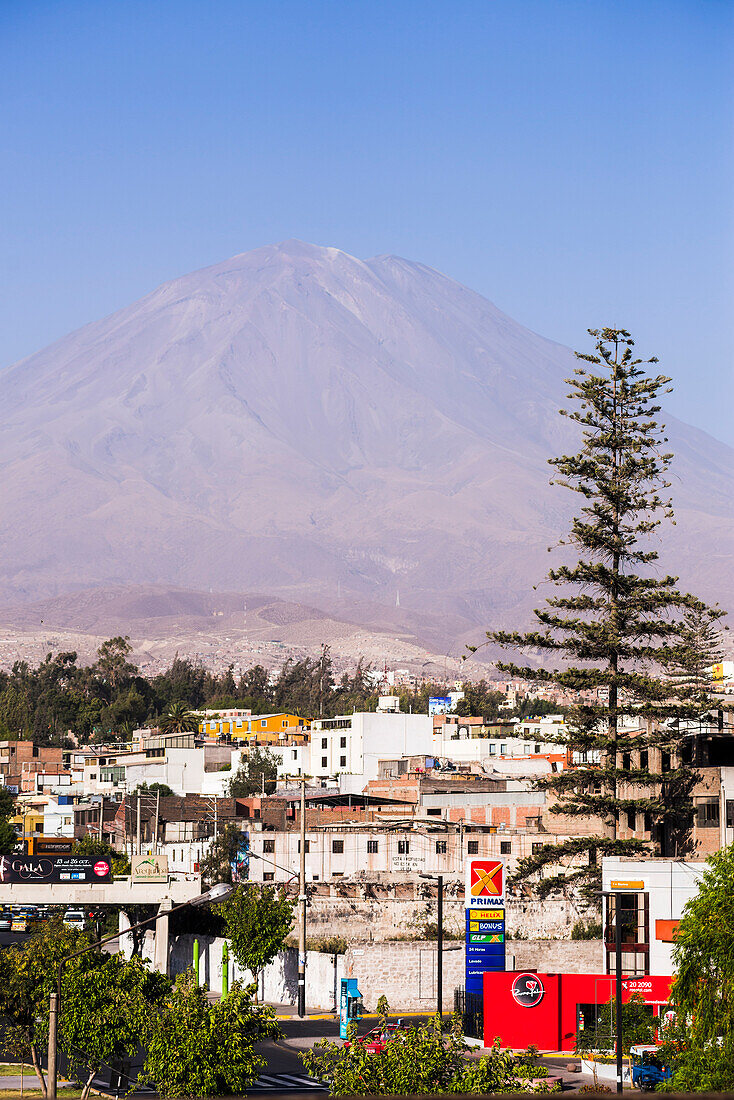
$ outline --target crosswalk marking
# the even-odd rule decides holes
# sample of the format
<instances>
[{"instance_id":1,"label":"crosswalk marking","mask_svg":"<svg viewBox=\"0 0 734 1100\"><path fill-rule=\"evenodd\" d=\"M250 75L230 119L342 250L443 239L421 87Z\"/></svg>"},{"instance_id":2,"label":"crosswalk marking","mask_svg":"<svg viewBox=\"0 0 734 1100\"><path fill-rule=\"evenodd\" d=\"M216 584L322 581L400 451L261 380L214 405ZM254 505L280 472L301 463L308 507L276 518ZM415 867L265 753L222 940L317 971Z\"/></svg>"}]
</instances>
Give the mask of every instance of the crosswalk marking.
<instances>
[{"instance_id":1,"label":"crosswalk marking","mask_svg":"<svg viewBox=\"0 0 734 1100\"><path fill-rule=\"evenodd\" d=\"M260 1075L254 1084L247 1089L248 1094L255 1092L273 1092L314 1090L324 1092L328 1091L325 1085L314 1078L303 1074L276 1073L272 1074L265 1073Z\"/></svg>"}]
</instances>

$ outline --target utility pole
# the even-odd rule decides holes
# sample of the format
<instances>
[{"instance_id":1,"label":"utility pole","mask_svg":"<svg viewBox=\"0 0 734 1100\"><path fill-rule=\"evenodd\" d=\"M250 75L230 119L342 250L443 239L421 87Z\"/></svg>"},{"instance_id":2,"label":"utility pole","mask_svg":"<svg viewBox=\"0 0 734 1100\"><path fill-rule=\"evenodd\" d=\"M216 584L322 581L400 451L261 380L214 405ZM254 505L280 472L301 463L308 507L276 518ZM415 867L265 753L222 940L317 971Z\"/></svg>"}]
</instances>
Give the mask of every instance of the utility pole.
<instances>
[{"instance_id":1,"label":"utility pole","mask_svg":"<svg viewBox=\"0 0 734 1100\"><path fill-rule=\"evenodd\" d=\"M615 926L615 992L616 1028L616 1090L620 1095L623 1091L623 1061L622 1038L622 942L620 893L612 894L614 898Z\"/></svg>"},{"instance_id":2,"label":"utility pole","mask_svg":"<svg viewBox=\"0 0 734 1100\"><path fill-rule=\"evenodd\" d=\"M305 823L305 788L306 780L304 775L301 779L300 819L300 850L299 873L299 902L300 906L299 935L298 984L298 1015L304 1017L306 1013L305 982L306 956L306 899L305 862L305 840L306 834Z\"/></svg>"},{"instance_id":3,"label":"utility pole","mask_svg":"<svg viewBox=\"0 0 734 1100\"><path fill-rule=\"evenodd\" d=\"M57 1092L57 1048L58 1026L58 993L53 991L50 995L49 1025L47 1076L47 1100L56 1100Z\"/></svg>"},{"instance_id":4,"label":"utility pole","mask_svg":"<svg viewBox=\"0 0 734 1100\"><path fill-rule=\"evenodd\" d=\"M160 800L160 788L156 792L155 826L154 847L154 854L157 855L159 851L159 822Z\"/></svg>"},{"instance_id":5,"label":"utility pole","mask_svg":"<svg viewBox=\"0 0 734 1100\"><path fill-rule=\"evenodd\" d=\"M440 1020L442 1017L443 985L443 875L438 875L437 884L437 996L437 1013Z\"/></svg>"}]
</instances>

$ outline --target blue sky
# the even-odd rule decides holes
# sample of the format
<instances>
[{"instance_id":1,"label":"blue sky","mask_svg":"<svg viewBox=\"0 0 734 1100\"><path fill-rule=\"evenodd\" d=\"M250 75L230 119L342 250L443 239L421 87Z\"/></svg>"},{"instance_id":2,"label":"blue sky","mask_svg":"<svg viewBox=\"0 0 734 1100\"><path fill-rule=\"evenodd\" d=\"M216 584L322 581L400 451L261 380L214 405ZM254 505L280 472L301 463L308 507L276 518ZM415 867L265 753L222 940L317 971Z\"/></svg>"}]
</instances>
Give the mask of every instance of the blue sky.
<instances>
[{"instance_id":1,"label":"blue sky","mask_svg":"<svg viewBox=\"0 0 734 1100\"><path fill-rule=\"evenodd\" d=\"M615 2L424 0L198 0L59 0L53 3L0 0L0 206L2 221L0 329L4 335L0 363L6 365L86 322L124 306L162 281L263 244L291 237L339 247L362 257L389 252L425 262L480 291L521 322L551 338L581 348L587 327L612 323L630 328L644 354L657 354L677 385L671 410L734 444L732 303L734 299L734 5L726 0Z\"/></svg>"}]
</instances>

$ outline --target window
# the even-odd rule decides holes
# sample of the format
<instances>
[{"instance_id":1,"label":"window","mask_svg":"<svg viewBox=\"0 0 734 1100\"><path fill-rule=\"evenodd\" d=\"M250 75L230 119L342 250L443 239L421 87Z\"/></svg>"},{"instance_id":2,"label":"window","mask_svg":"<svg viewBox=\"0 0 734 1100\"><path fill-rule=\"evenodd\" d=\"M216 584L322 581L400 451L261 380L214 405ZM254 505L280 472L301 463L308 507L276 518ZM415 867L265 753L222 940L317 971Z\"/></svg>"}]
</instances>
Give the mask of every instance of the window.
<instances>
[{"instance_id":1,"label":"window","mask_svg":"<svg viewBox=\"0 0 734 1100\"><path fill-rule=\"evenodd\" d=\"M541 842L532 842L532 854L536 854L542 850L545 845Z\"/></svg>"},{"instance_id":2,"label":"window","mask_svg":"<svg viewBox=\"0 0 734 1100\"><path fill-rule=\"evenodd\" d=\"M261 722L261 728L266 728L267 726L267 719L262 719Z\"/></svg>"},{"instance_id":3,"label":"window","mask_svg":"<svg viewBox=\"0 0 734 1100\"><path fill-rule=\"evenodd\" d=\"M427 816L441 816L441 808L428 808L426 812L427 812Z\"/></svg>"},{"instance_id":4,"label":"window","mask_svg":"<svg viewBox=\"0 0 734 1100\"><path fill-rule=\"evenodd\" d=\"M340 748L346 748L347 746L347 740L346 736L342 736L341 738L340 736Z\"/></svg>"},{"instance_id":5,"label":"window","mask_svg":"<svg viewBox=\"0 0 734 1100\"><path fill-rule=\"evenodd\" d=\"M648 770L649 761L648 750L641 750L639 754L639 766L641 770Z\"/></svg>"},{"instance_id":6,"label":"window","mask_svg":"<svg viewBox=\"0 0 734 1100\"><path fill-rule=\"evenodd\" d=\"M629 829L633 831L636 829L636 811L632 810L627 810L627 824Z\"/></svg>"},{"instance_id":7,"label":"window","mask_svg":"<svg viewBox=\"0 0 734 1100\"><path fill-rule=\"evenodd\" d=\"M718 828L720 824L719 801L716 797L697 798L696 803L697 818L696 822L697 828L710 828L714 827Z\"/></svg>"},{"instance_id":8,"label":"window","mask_svg":"<svg viewBox=\"0 0 734 1100\"><path fill-rule=\"evenodd\" d=\"M730 799L726 801L726 822L727 828L734 828L734 800Z\"/></svg>"},{"instance_id":9,"label":"window","mask_svg":"<svg viewBox=\"0 0 734 1100\"><path fill-rule=\"evenodd\" d=\"M379 844L378 840L372 839L367 839L367 854L378 854L379 848Z\"/></svg>"},{"instance_id":10,"label":"window","mask_svg":"<svg viewBox=\"0 0 734 1100\"><path fill-rule=\"evenodd\" d=\"M347 760L346 756L340 756L340 767L345 768L347 765Z\"/></svg>"},{"instance_id":11,"label":"window","mask_svg":"<svg viewBox=\"0 0 734 1100\"><path fill-rule=\"evenodd\" d=\"M398 854L402 854L405 855L409 854L410 844L408 840L398 840Z\"/></svg>"},{"instance_id":12,"label":"window","mask_svg":"<svg viewBox=\"0 0 734 1100\"><path fill-rule=\"evenodd\" d=\"M661 753L661 771L664 773L670 770L671 766L671 755L669 752L663 751Z\"/></svg>"},{"instance_id":13,"label":"window","mask_svg":"<svg viewBox=\"0 0 734 1100\"><path fill-rule=\"evenodd\" d=\"M328 745L328 740L326 737L322 737L321 742L321 746L322 750L327 749Z\"/></svg>"},{"instance_id":14,"label":"window","mask_svg":"<svg viewBox=\"0 0 734 1100\"><path fill-rule=\"evenodd\" d=\"M443 855L447 853L447 841L443 840L438 840L440 841L436 841L435 846L436 854L439 854Z\"/></svg>"},{"instance_id":15,"label":"window","mask_svg":"<svg viewBox=\"0 0 734 1100\"><path fill-rule=\"evenodd\" d=\"M332 853L337 854L343 854L344 850L344 840L332 840Z\"/></svg>"},{"instance_id":16,"label":"window","mask_svg":"<svg viewBox=\"0 0 734 1100\"><path fill-rule=\"evenodd\" d=\"M321 760L321 767L325 769L326 769L328 765L328 761L327 757L323 756Z\"/></svg>"},{"instance_id":17,"label":"window","mask_svg":"<svg viewBox=\"0 0 734 1100\"><path fill-rule=\"evenodd\" d=\"M536 743L534 746L534 750L535 754L539 754L541 751L541 745Z\"/></svg>"},{"instance_id":18,"label":"window","mask_svg":"<svg viewBox=\"0 0 734 1100\"><path fill-rule=\"evenodd\" d=\"M296 749L295 749L293 750L292 751L292 759L295 760L297 759L298 753Z\"/></svg>"},{"instance_id":19,"label":"window","mask_svg":"<svg viewBox=\"0 0 734 1100\"><path fill-rule=\"evenodd\" d=\"M492 742L491 742L489 746L489 754L492 755L496 755L497 751L497 747L496 743Z\"/></svg>"},{"instance_id":20,"label":"window","mask_svg":"<svg viewBox=\"0 0 734 1100\"><path fill-rule=\"evenodd\" d=\"M282 728L287 729L288 727L288 722L287 720L283 720L281 724L282 724Z\"/></svg>"},{"instance_id":21,"label":"window","mask_svg":"<svg viewBox=\"0 0 734 1100\"><path fill-rule=\"evenodd\" d=\"M275 853L275 840L271 839L265 839L263 842L263 853Z\"/></svg>"},{"instance_id":22,"label":"window","mask_svg":"<svg viewBox=\"0 0 734 1100\"><path fill-rule=\"evenodd\" d=\"M236 722L237 729L242 727L242 719L237 719Z\"/></svg>"},{"instance_id":23,"label":"window","mask_svg":"<svg viewBox=\"0 0 734 1100\"><path fill-rule=\"evenodd\" d=\"M523 754L531 754L531 746L529 742L524 742L522 748Z\"/></svg>"},{"instance_id":24,"label":"window","mask_svg":"<svg viewBox=\"0 0 734 1100\"><path fill-rule=\"evenodd\" d=\"M508 840L509 841L500 841L500 854L504 855L511 854L512 848L512 842Z\"/></svg>"},{"instance_id":25,"label":"window","mask_svg":"<svg viewBox=\"0 0 734 1100\"><path fill-rule=\"evenodd\" d=\"M500 754L504 756L507 752L507 744L505 743L501 743L500 746Z\"/></svg>"},{"instance_id":26,"label":"window","mask_svg":"<svg viewBox=\"0 0 734 1100\"><path fill-rule=\"evenodd\" d=\"M628 772L631 768L631 755L628 751L622 754L622 769Z\"/></svg>"},{"instance_id":27,"label":"window","mask_svg":"<svg viewBox=\"0 0 734 1100\"><path fill-rule=\"evenodd\" d=\"M310 840L306 839L305 843L304 851L307 855L310 851ZM301 850L301 842L299 838L298 845L298 854Z\"/></svg>"},{"instance_id":28,"label":"window","mask_svg":"<svg viewBox=\"0 0 734 1100\"><path fill-rule=\"evenodd\" d=\"M263 882L270 882L274 881L275 876L275 872L265 872L263 875Z\"/></svg>"},{"instance_id":29,"label":"window","mask_svg":"<svg viewBox=\"0 0 734 1100\"><path fill-rule=\"evenodd\" d=\"M479 850L479 841L469 841L467 845L467 850L469 855L474 855L478 854Z\"/></svg>"},{"instance_id":30,"label":"window","mask_svg":"<svg viewBox=\"0 0 734 1100\"><path fill-rule=\"evenodd\" d=\"M622 968L624 976L637 976L649 973L649 895L645 893L614 894L606 898L605 944L607 960L607 973L613 973L615 965L615 920L617 903L619 906L619 919L621 927L622 951Z\"/></svg>"}]
</instances>

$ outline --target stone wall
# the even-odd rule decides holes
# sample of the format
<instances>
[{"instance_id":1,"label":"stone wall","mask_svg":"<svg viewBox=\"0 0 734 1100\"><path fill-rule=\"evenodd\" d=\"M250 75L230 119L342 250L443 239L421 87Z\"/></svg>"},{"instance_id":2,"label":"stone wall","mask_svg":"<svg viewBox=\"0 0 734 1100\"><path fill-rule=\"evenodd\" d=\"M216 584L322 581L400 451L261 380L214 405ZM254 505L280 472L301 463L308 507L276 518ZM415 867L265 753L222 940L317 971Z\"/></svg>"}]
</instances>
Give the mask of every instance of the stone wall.
<instances>
[{"instance_id":1,"label":"stone wall","mask_svg":"<svg viewBox=\"0 0 734 1100\"><path fill-rule=\"evenodd\" d=\"M425 925L436 921L436 900L390 899L370 900L314 896L308 910L308 937L317 940L339 935L352 943L359 941L383 942L420 935ZM580 919L585 919L583 911L572 901L564 899L548 899L542 901L520 898L508 898L506 905L506 922L508 934L513 937L518 934L524 938L537 937L569 939L572 926ZM445 899L444 904L444 928L449 932L464 937L465 911L463 900Z\"/></svg>"},{"instance_id":2,"label":"stone wall","mask_svg":"<svg viewBox=\"0 0 734 1100\"><path fill-rule=\"evenodd\" d=\"M346 953L345 976L356 978L367 1009L374 1012L380 995L385 995L393 1012L432 1012L436 1005L437 952L435 943L374 943L361 945L354 944ZM507 945L507 969L533 969L543 972L602 973L602 941L536 940L532 941L510 941ZM452 1011L454 1006L454 990L464 986L464 957L463 944L450 943L445 946L443 961L443 1011Z\"/></svg>"}]
</instances>

